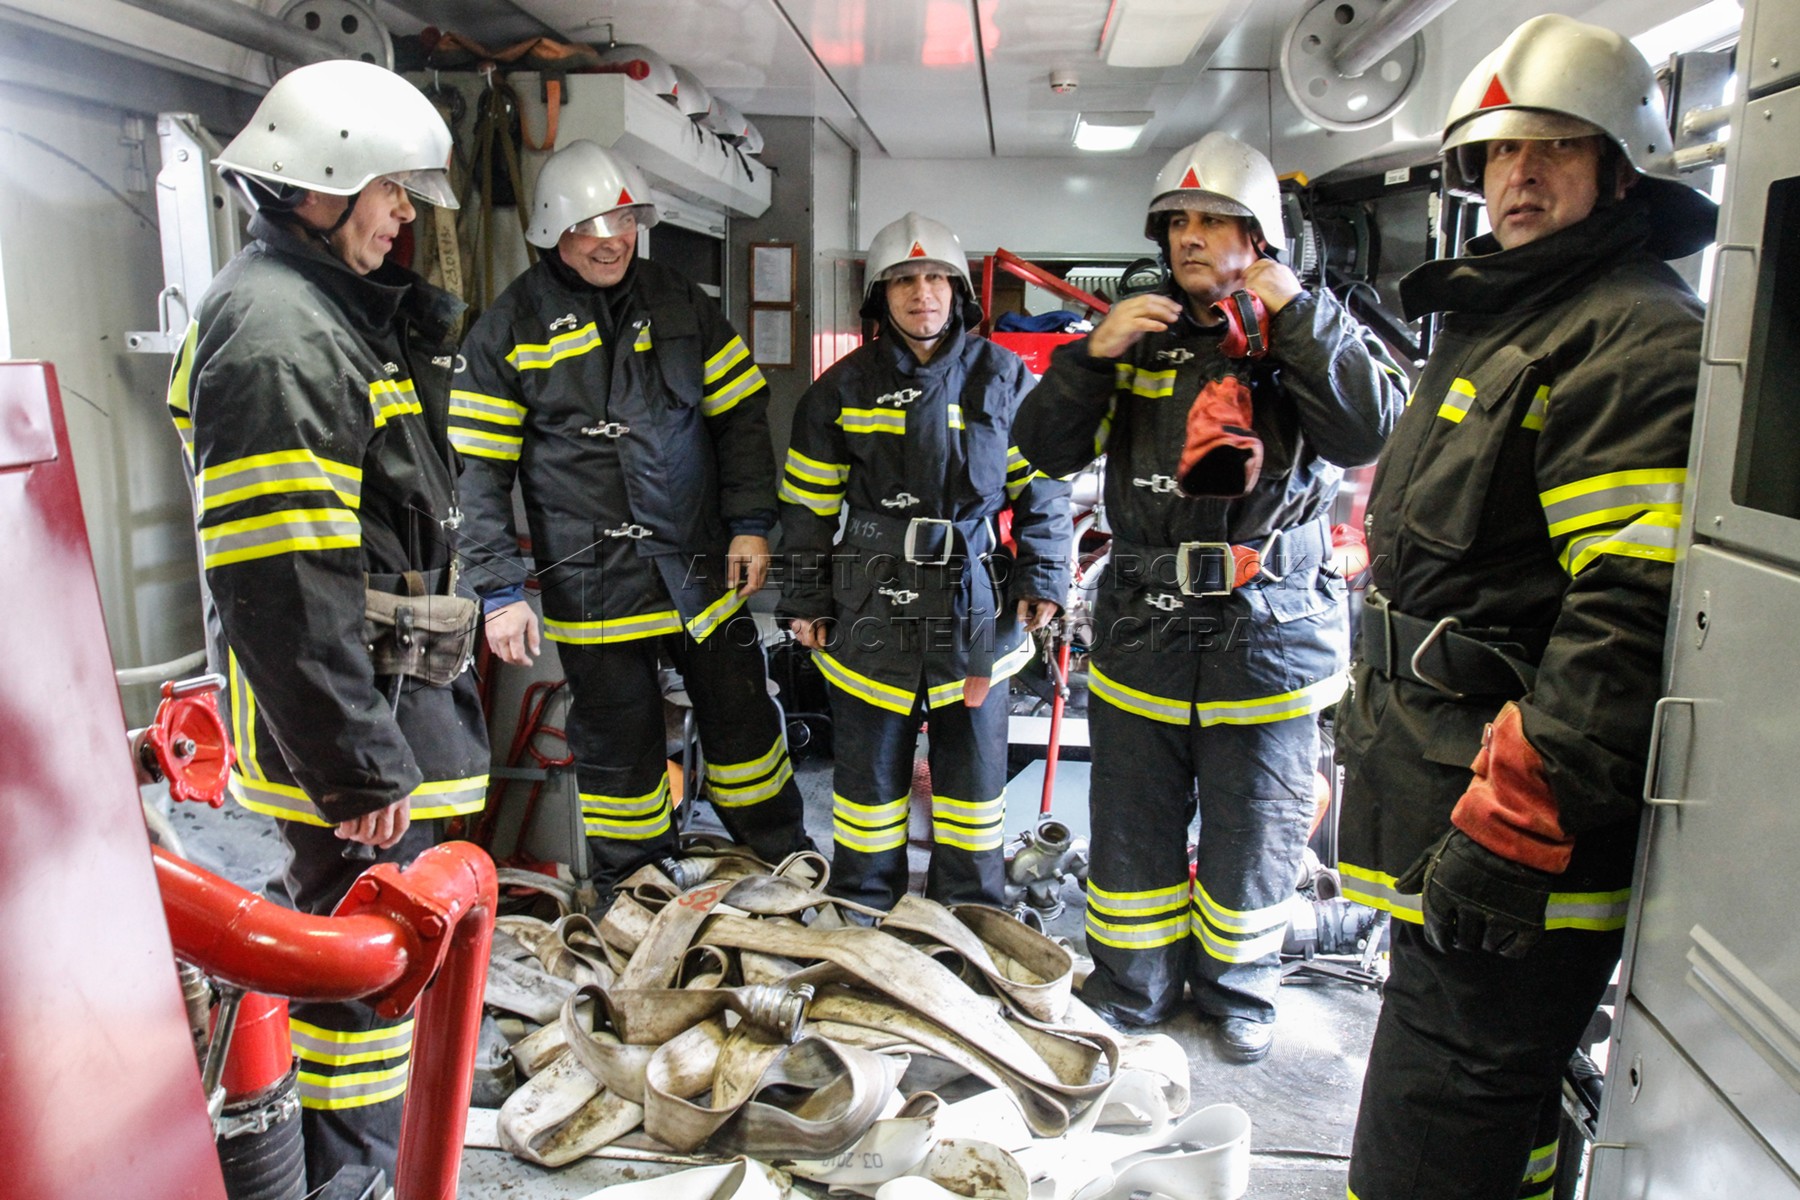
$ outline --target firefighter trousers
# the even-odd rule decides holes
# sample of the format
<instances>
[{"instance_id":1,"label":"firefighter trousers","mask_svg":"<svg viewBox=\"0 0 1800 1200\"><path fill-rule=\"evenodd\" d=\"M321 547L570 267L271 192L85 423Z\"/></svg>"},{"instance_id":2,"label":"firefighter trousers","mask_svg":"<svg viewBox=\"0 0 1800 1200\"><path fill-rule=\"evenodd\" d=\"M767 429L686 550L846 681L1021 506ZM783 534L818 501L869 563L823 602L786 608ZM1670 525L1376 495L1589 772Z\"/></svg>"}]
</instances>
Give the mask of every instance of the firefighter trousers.
<instances>
[{"instance_id":1,"label":"firefighter trousers","mask_svg":"<svg viewBox=\"0 0 1800 1200\"><path fill-rule=\"evenodd\" d=\"M1418 925L1396 921L1392 928L1391 970L1365 1076L1349 1171L1350 1200L1548 1200L1553 1188L1562 1074L1612 978L1623 944L1623 931L1552 930L1520 961L1480 952L1432 950Z\"/></svg>"},{"instance_id":2,"label":"firefighter trousers","mask_svg":"<svg viewBox=\"0 0 1800 1200\"><path fill-rule=\"evenodd\" d=\"M659 656L666 654L681 675L699 728L709 800L730 836L771 864L812 845L805 834L801 796L793 777L780 710L768 692L765 656L754 619L740 614L698 643L685 633L593 645L558 645L571 696L566 733L573 754L593 880L604 904L615 884L642 864L675 851L677 843L672 818L664 703L659 677Z\"/></svg>"},{"instance_id":3,"label":"firefighter trousers","mask_svg":"<svg viewBox=\"0 0 1800 1200\"><path fill-rule=\"evenodd\" d=\"M944 904L973 903L1001 906L1004 901L1003 841L1009 689L1002 680L977 709L964 706L960 700L925 711L923 695L911 713L903 714L865 702L834 686L832 693L835 766L834 770L832 894L886 910L908 891L908 821L917 739L922 723L928 722L928 762L930 774L933 848L925 884L925 896Z\"/></svg>"},{"instance_id":4,"label":"firefighter trousers","mask_svg":"<svg viewBox=\"0 0 1800 1200\"><path fill-rule=\"evenodd\" d=\"M383 1018L363 1002L290 1002L290 1038L297 1061L308 1192L324 1186L346 1166L378 1166L393 1185L413 1032L413 1017ZM338 838L332 828L285 820L275 822L289 854L284 873L270 888L272 897L303 913L330 915L359 876L377 861L405 865L442 839L444 819L414 821L397 844L368 858L356 857L366 849Z\"/></svg>"},{"instance_id":5,"label":"firefighter trousers","mask_svg":"<svg viewBox=\"0 0 1800 1200\"><path fill-rule=\"evenodd\" d=\"M1088 710L1093 759L1089 800L1092 843L1085 937L1096 968L1083 986L1083 998L1120 1023L1153 1025L1174 1014L1190 981L1195 1004L1202 1014L1273 1022L1287 916L1284 902L1293 894L1313 812L1319 739L1313 713L1265 723L1173 724L1142 717L1097 699ZM1187 832L1198 812L1197 866L1190 886Z\"/></svg>"}]
</instances>

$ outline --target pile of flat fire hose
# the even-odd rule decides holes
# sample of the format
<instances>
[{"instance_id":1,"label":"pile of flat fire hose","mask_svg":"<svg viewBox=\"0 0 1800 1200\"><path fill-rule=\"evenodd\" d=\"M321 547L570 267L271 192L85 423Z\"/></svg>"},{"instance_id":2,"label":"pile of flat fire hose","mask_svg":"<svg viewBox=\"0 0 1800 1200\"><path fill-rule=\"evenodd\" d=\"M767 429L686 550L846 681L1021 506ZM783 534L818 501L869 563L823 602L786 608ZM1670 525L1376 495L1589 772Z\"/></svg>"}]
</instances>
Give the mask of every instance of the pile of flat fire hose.
<instances>
[{"instance_id":1,"label":"pile of flat fire hose","mask_svg":"<svg viewBox=\"0 0 1800 1200\"><path fill-rule=\"evenodd\" d=\"M1171 1038L1117 1035L1071 994L1071 951L995 908L939 905L908 895L887 914L824 895L825 863L815 854L796 855L774 869L735 846L710 846L672 866L684 887L653 865L631 876L600 925L577 913L554 922L507 916L498 922L486 1001L541 1025L511 1047L524 1082L497 1111L496 1144L534 1163L556 1167L611 1146L753 1160L647 1181L671 1189L692 1174L695 1200L752 1200L786 1193L790 1176L886 1200L964 1196L1019 1200L1097 1200L1142 1192L1186 1200L1235 1200L1248 1184L1249 1120L1233 1105L1215 1105L1188 1116L1187 1057ZM915 1056L927 1056L992 1088L950 1105L928 1090L903 1099L896 1088ZM477 1113L471 1115L471 1145L483 1142Z\"/></svg>"}]
</instances>

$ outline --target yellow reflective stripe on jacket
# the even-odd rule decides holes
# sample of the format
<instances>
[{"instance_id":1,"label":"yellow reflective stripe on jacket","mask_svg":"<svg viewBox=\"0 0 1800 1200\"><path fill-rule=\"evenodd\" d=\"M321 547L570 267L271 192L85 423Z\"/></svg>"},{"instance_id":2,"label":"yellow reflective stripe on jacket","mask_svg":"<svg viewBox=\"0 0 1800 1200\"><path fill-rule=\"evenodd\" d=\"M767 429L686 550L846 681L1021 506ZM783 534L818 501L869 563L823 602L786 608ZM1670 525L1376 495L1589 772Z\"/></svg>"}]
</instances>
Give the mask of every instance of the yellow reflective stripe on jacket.
<instances>
[{"instance_id":1,"label":"yellow reflective stripe on jacket","mask_svg":"<svg viewBox=\"0 0 1800 1200\"><path fill-rule=\"evenodd\" d=\"M1016 499L1030 483L1034 479L1045 478L1042 473L1037 471L1017 447L1013 446L1008 449L1006 490L1010 499Z\"/></svg>"},{"instance_id":2,"label":"yellow reflective stripe on jacket","mask_svg":"<svg viewBox=\"0 0 1800 1200\"><path fill-rule=\"evenodd\" d=\"M1188 936L1190 923L1186 912L1159 921L1134 924L1123 924L1105 921L1096 915L1091 903L1086 918L1085 932L1088 938L1117 949L1134 950L1148 950L1172 944Z\"/></svg>"},{"instance_id":3,"label":"yellow reflective stripe on jacket","mask_svg":"<svg viewBox=\"0 0 1800 1200\"><path fill-rule=\"evenodd\" d=\"M1470 381L1461 377L1454 379L1436 415L1453 423L1461 423L1476 399L1476 389Z\"/></svg>"},{"instance_id":4,"label":"yellow reflective stripe on jacket","mask_svg":"<svg viewBox=\"0 0 1800 1200\"><path fill-rule=\"evenodd\" d=\"M946 405L946 415L948 428L952 430L966 430L966 425L962 408L960 404L951 403Z\"/></svg>"},{"instance_id":5,"label":"yellow reflective stripe on jacket","mask_svg":"<svg viewBox=\"0 0 1800 1200\"><path fill-rule=\"evenodd\" d=\"M1548 899L1545 924L1546 930L1573 929L1601 932L1623 929L1630 906L1631 888L1609 892L1571 893L1552 892Z\"/></svg>"},{"instance_id":6,"label":"yellow reflective stripe on jacket","mask_svg":"<svg viewBox=\"0 0 1800 1200\"><path fill-rule=\"evenodd\" d=\"M701 407L703 415L709 417L719 416L735 407L739 401L765 387L766 382L759 369L753 364L748 369L731 381L703 394Z\"/></svg>"},{"instance_id":7,"label":"yellow reflective stripe on jacket","mask_svg":"<svg viewBox=\"0 0 1800 1200\"><path fill-rule=\"evenodd\" d=\"M836 422L846 433L877 433L904 434L906 426L906 413L904 409L875 408L842 408Z\"/></svg>"},{"instance_id":8,"label":"yellow reflective stripe on jacket","mask_svg":"<svg viewBox=\"0 0 1800 1200\"><path fill-rule=\"evenodd\" d=\"M1201 725L1232 724L1242 725L1272 723L1318 712L1341 699L1348 682L1347 674L1341 672L1304 688L1268 697L1245 700L1199 702L1195 706Z\"/></svg>"},{"instance_id":9,"label":"yellow reflective stripe on jacket","mask_svg":"<svg viewBox=\"0 0 1800 1200\"><path fill-rule=\"evenodd\" d=\"M522 425L529 411L524 406L510 399L459 389L450 392L449 416L482 421L508 427L517 427Z\"/></svg>"},{"instance_id":10,"label":"yellow reflective stripe on jacket","mask_svg":"<svg viewBox=\"0 0 1800 1200\"><path fill-rule=\"evenodd\" d=\"M1530 1185L1548 1183L1555 1174L1559 1158L1559 1142L1553 1140L1532 1150L1523 1179L1525 1184Z\"/></svg>"},{"instance_id":11,"label":"yellow reflective stripe on jacket","mask_svg":"<svg viewBox=\"0 0 1800 1200\"><path fill-rule=\"evenodd\" d=\"M1248 963L1279 952L1286 934L1287 920L1284 906L1279 904L1256 910L1238 911L1219 904L1196 882L1191 911L1192 933L1206 953L1216 960L1233 963Z\"/></svg>"},{"instance_id":12,"label":"yellow reflective stripe on jacket","mask_svg":"<svg viewBox=\"0 0 1800 1200\"><path fill-rule=\"evenodd\" d=\"M1662 468L1614 472L1584 479L1539 493L1551 537L1579 530L1624 522L1646 513L1657 512L1679 515L1682 510L1682 492L1687 476L1686 468Z\"/></svg>"},{"instance_id":13,"label":"yellow reflective stripe on jacket","mask_svg":"<svg viewBox=\"0 0 1800 1200\"><path fill-rule=\"evenodd\" d=\"M1189 885L1185 878L1179 883L1168 887L1126 892L1112 892L1098 886L1090 879L1087 890L1087 903L1090 911L1116 917L1143 917L1184 909L1189 903Z\"/></svg>"},{"instance_id":14,"label":"yellow reflective stripe on jacket","mask_svg":"<svg viewBox=\"0 0 1800 1200\"><path fill-rule=\"evenodd\" d=\"M406 1089L410 1061L382 1070L341 1074L328 1074L304 1071L297 1072L297 1088L302 1108L315 1110L342 1110L374 1105L403 1095Z\"/></svg>"},{"instance_id":15,"label":"yellow reflective stripe on jacket","mask_svg":"<svg viewBox=\"0 0 1800 1200\"><path fill-rule=\"evenodd\" d=\"M1416 894L1402 894L1394 890L1395 876L1341 861L1339 867L1342 895L1347 899L1390 914L1394 918L1418 925L1423 923L1420 897Z\"/></svg>"},{"instance_id":16,"label":"yellow reflective stripe on jacket","mask_svg":"<svg viewBox=\"0 0 1800 1200\"><path fill-rule=\"evenodd\" d=\"M349 1031L334 1030L290 1017L289 1021L291 1045L294 1056L304 1061L334 1066L353 1065L405 1057L413 1042L414 1019L409 1017L394 1025L369 1030Z\"/></svg>"},{"instance_id":17,"label":"yellow reflective stripe on jacket","mask_svg":"<svg viewBox=\"0 0 1800 1200\"><path fill-rule=\"evenodd\" d=\"M361 526L354 512L344 508L313 508L282 511L234 520L201 529L203 568L208 569L285 553L358 547L361 543Z\"/></svg>"},{"instance_id":18,"label":"yellow reflective stripe on jacket","mask_svg":"<svg viewBox=\"0 0 1800 1200\"><path fill-rule=\"evenodd\" d=\"M784 478L777 492L779 500L805 507L824 517L835 517L842 505L844 494L843 490L828 493L811 491L797 487L791 480Z\"/></svg>"},{"instance_id":19,"label":"yellow reflective stripe on jacket","mask_svg":"<svg viewBox=\"0 0 1800 1200\"><path fill-rule=\"evenodd\" d=\"M727 592L709 605L687 623L687 630L694 641L701 642L736 613L746 601L748 597L735 590Z\"/></svg>"},{"instance_id":20,"label":"yellow reflective stripe on jacket","mask_svg":"<svg viewBox=\"0 0 1800 1200\"><path fill-rule=\"evenodd\" d=\"M376 429L382 428L389 420L405 414L416 414L424 411L417 397L413 379L378 380L371 383L369 389L369 399Z\"/></svg>"},{"instance_id":21,"label":"yellow reflective stripe on jacket","mask_svg":"<svg viewBox=\"0 0 1800 1200\"><path fill-rule=\"evenodd\" d=\"M1678 533L1682 516L1678 513L1651 512L1622 527L1577 535L1569 541L1559 560L1572 577L1602 554L1672 563L1676 561L1678 553Z\"/></svg>"},{"instance_id":22,"label":"yellow reflective stripe on jacket","mask_svg":"<svg viewBox=\"0 0 1800 1200\"><path fill-rule=\"evenodd\" d=\"M645 840L659 836L671 828L670 783L666 772L653 792L634 797L622 797L582 792L578 793L583 817L584 831L589 836L627 840Z\"/></svg>"},{"instance_id":23,"label":"yellow reflective stripe on jacket","mask_svg":"<svg viewBox=\"0 0 1800 1200\"><path fill-rule=\"evenodd\" d=\"M1005 810L1004 796L985 802L967 802L933 794L932 801L932 817L935 842L972 852L979 852L997 849L1002 845Z\"/></svg>"},{"instance_id":24,"label":"yellow reflective stripe on jacket","mask_svg":"<svg viewBox=\"0 0 1800 1200\"><path fill-rule=\"evenodd\" d=\"M873 679L850 669L823 650L814 650L813 654L822 674L833 685L848 695L875 706L904 715L910 714L915 707L916 697L914 693Z\"/></svg>"},{"instance_id":25,"label":"yellow reflective stripe on jacket","mask_svg":"<svg viewBox=\"0 0 1800 1200\"><path fill-rule=\"evenodd\" d=\"M1036 651L1035 642L1028 636L1022 643L996 660L988 677L991 683L997 684L1003 680L1009 679L1031 661ZM932 685L927 692L927 704L930 709L961 702L966 680L958 679Z\"/></svg>"},{"instance_id":26,"label":"yellow reflective stripe on jacket","mask_svg":"<svg viewBox=\"0 0 1800 1200\"><path fill-rule=\"evenodd\" d=\"M1192 701L1161 697L1118 683L1090 664L1090 689L1092 696L1127 712L1161 722L1178 725L1191 724L1193 706Z\"/></svg>"},{"instance_id":27,"label":"yellow reflective stripe on jacket","mask_svg":"<svg viewBox=\"0 0 1800 1200\"><path fill-rule=\"evenodd\" d=\"M231 699L230 730L231 742L237 754L238 770L233 772L253 781L266 777L258 761L255 734L256 705L253 692L234 652L227 646L227 663L228 685Z\"/></svg>"},{"instance_id":28,"label":"yellow reflective stripe on jacket","mask_svg":"<svg viewBox=\"0 0 1800 1200\"><path fill-rule=\"evenodd\" d=\"M632 348L634 352L643 352L653 349L653 345L650 325L647 321L637 332Z\"/></svg>"},{"instance_id":29,"label":"yellow reflective stripe on jacket","mask_svg":"<svg viewBox=\"0 0 1800 1200\"><path fill-rule=\"evenodd\" d=\"M521 457L523 437L491 433L453 424L448 431L448 442L458 453L503 461L515 461Z\"/></svg>"},{"instance_id":30,"label":"yellow reflective stripe on jacket","mask_svg":"<svg viewBox=\"0 0 1800 1200\"><path fill-rule=\"evenodd\" d=\"M169 385L166 392L166 402L191 469L193 465L193 436L189 390L198 329L197 321L191 319L184 335L184 340L173 361Z\"/></svg>"},{"instance_id":31,"label":"yellow reflective stripe on jacket","mask_svg":"<svg viewBox=\"0 0 1800 1200\"><path fill-rule=\"evenodd\" d=\"M1105 452L1110 436L1115 408L1110 406L1107 413L1100 421L1096 429L1094 444L1094 452L1096 457Z\"/></svg>"},{"instance_id":32,"label":"yellow reflective stripe on jacket","mask_svg":"<svg viewBox=\"0 0 1800 1200\"><path fill-rule=\"evenodd\" d=\"M1523 428L1535 431L1542 431L1546 417L1550 390L1549 385L1540 385L1536 390L1533 398L1521 422Z\"/></svg>"},{"instance_id":33,"label":"yellow reflective stripe on jacket","mask_svg":"<svg viewBox=\"0 0 1800 1200\"><path fill-rule=\"evenodd\" d=\"M829 463L814 459L790 447L785 464L786 473L805 483L829 487L846 483L850 472L850 463Z\"/></svg>"},{"instance_id":34,"label":"yellow reflective stripe on jacket","mask_svg":"<svg viewBox=\"0 0 1800 1200\"><path fill-rule=\"evenodd\" d=\"M561 621L546 617L544 621L545 635L554 641L577 645L607 644L682 632L683 626L679 614L674 609L660 612L589 621Z\"/></svg>"},{"instance_id":35,"label":"yellow reflective stripe on jacket","mask_svg":"<svg viewBox=\"0 0 1800 1200\"><path fill-rule=\"evenodd\" d=\"M1151 399L1172 397L1176 373L1174 369L1152 371L1144 370L1128 364L1121 363L1116 366L1115 389Z\"/></svg>"},{"instance_id":36,"label":"yellow reflective stripe on jacket","mask_svg":"<svg viewBox=\"0 0 1800 1200\"><path fill-rule=\"evenodd\" d=\"M723 379L732 368L747 358L749 353L747 347L740 337L735 336L705 362L703 372L703 383L709 385Z\"/></svg>"},{"instance_id":37,"label":"yellow reflective stripe on jacket","mask_svg":"<svg viewBox=\"0 0 1800 1200\"><path fill-rule=\"evenodd\" d=\"M202 513L256 496L315 491L330 492L348 509L359 508L363 473L361 468L317 456L311 449L297 449L250 456L203 468L196 477L196 490Z\"/></svg>"},{"instance_id":38,"label":"yellow reflective stripe on jacket","mask_svg":"<svg viewBox=\"0 0 1800 1200\"><path fill-rule=\"evenodd\" d=\"M517 344L505 357L505 361L519 371L530 369L546 369L561 361L591 352L603 344L594 322L590 322L580 328L551 338L544 344Z\"/></svg>"},{"instance_id":39,"label":"yellow reflective stripe on jacket","mask_svg":"<svg viewBox=\"0 0 1800 1200\"><path fill-rule=\"evenodd\" d=\"M966 680L959 679L949 681L931 686L927 692L927 703L930 708L940 707L956 702L960 702L963 698Z\"/></svg>"},{"instance_id":40,"label":"yellow reflective stripe on jacket","mask_svg":"<svg viewBox=\"0 0 1800 1200\"><path fill-rule=\"evenodd\" d=\"M324 827L334 824L323 817L302 788L261 778L250 778L234 768L229 774L228 787L234 798L243 807L275 818ZM423 783L409 795L409 811L412 819L427 819L467 814L478 811L484 806L488 783L486 774L467 778Z\"/></svg>"},{"instance_id":41,"label":"yellow reflective stripe on jacket","mask_svg":"<svg viewBox=\"0 0 1800 1200\"><path fill-rule=\"evenodd\" d=\"M833 817L834 841L850 849L866 853L879 853L906 845L909 804L909 795L880 805L857 804L834 792L833 799Z\"/></svg>"}]
</instances>

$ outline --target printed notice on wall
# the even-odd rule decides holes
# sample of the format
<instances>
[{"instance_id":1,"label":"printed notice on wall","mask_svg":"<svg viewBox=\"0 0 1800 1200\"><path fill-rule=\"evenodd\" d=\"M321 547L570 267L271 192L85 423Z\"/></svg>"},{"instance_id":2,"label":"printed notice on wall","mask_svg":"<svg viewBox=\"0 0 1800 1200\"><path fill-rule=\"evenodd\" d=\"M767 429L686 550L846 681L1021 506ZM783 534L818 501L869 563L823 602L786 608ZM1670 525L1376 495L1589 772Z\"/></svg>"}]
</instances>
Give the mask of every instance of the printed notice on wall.
<instances>
[{"instance_id":1,"label":"printed notice on wall","mask_svg":"<svg viewBox=\"0 0 1800 1200\"><path fill-rule=\"evenodd\" d=\"M793 310L784 309L752 309L751 314L751 349L754 360L760 365L770 367L791 365L793 360Z\"/></svg>"},{"instance_id":2,"label":"printed notice on wall","mask_svg":"<svg viewBox=\"0 0 1800 1200\"><path fill-rule=\"evenodd\" d=\"M751 263L751 303L788 304L793 302L795 249L791 244L753 244Z\"/></svg>"}]
</instances>

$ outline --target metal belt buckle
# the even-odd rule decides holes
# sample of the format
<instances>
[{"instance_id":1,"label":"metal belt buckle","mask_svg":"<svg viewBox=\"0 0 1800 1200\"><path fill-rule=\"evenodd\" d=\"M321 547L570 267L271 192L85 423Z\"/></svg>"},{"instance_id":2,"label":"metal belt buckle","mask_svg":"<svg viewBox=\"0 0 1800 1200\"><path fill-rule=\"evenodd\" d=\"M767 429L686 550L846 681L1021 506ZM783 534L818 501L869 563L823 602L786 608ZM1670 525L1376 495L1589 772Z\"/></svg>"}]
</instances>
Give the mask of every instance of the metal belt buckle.
<instances>
[{"instance_id":1,"label":"metal belt buckle","mask_svg":"<svg viewBox=\"0 0 1800 1200\"><path fill-rule=\"evenodd\" d=\"M1454 616L1447 616L1437 622L1411 655L1408 666L1412 674L1420 681L1454 699L1466 699L1466 694L1431 676L1422 669L1421 663L1424 655L1430 647L1450 632L1460 628L1460 620Z\"/></svg>"},{"instance_id":2,"label":"metal belt buckle","mask_svg":"<svg viewBox=\"0 0 1800 1200\"><path fill-rule=\"evenodd\" d=\"M1176 549L1176 577L1179 590L1185 596L1222 596L1231 594L1235 565L1229 542L1183 542ZM1216 552L1220 558L1220 578L1225 586L1215 590L1200 590L1196 585L1204 580L1196 580L1192 568L1193 554L1206 551Z\"/></svg>"},{"instance_id":3,"label":"metal belt buckle","mask_svg":"<svg viewBox=\"0 0 1800 1200\"><path fill-rule=\"evenodd\" d=\"M951 520L920 517L910 518L903 541L903 557L906 562L913 565L944 566L949 565L954 549L954 524ZM943 542L938 557L921 559L917 556L916 547L918 532L921 526L937 526L943 528Z\"/></svg>"}]
</instances>

